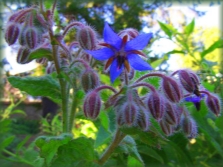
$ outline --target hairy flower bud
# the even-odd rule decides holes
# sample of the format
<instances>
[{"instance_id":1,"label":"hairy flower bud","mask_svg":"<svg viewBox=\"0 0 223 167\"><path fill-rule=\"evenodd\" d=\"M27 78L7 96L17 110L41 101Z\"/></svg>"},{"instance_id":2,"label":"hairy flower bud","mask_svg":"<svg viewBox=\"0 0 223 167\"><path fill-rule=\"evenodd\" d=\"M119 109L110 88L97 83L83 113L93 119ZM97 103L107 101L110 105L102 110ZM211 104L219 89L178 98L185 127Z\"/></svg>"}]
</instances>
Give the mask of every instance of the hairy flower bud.
<instances>
[{"instance_id":1,"label":"hairy flower bud","mask_svg":"<svg viewBox=\"0 0 223 167\"><path fill-rule=\"evenodd\" d=\"M126 28L128 29L125 29L119 32L118 34L121 38L125 36L126 35L130 36L129 37L129 40L133 39L131 38L136 38L139 34L139 33L136 29L130 28Z\"/></svg>"},{"instance_id":2,"label":"hairy flower bud","mask_svg":"<svg viewBox=\"0 0 223 167\"><path fill-rule=\"evenodd\" d=\"M38 30L32 27L29 27L29 29L28 27L24 33L24 37L26 42L26 44L30 49L32 49L36 48L39 42Z\"/></svg>"},{"instance_id":3,"label":"hairy flower bud","mask_svg":"<svg viewBox=\"0 0 223 167\"><path fill-rule=\"evenodd\" d=\"M178 119L177 121L178 117L175 104L171 104L170 102L166 102L166 106L165 104L166 107L165 112L166 110L164 117L166 122L171 125L176 125L178 121Z\"/></svg>"},{"instance_id":4,"label":"hairy flower bud","mask_svg":"<svg viewBox=\"0 0 223 167\"><path fill-rule=\"evenodd\" d=\"M166 97L172 102L176 103L180 101L182 97L182 90L181 90L179 85L173 78L167 77L163 77L162 84L162 88Z\"/></svg>"},{"instance_id":5,"label":"hairy flower bud","mask_svg":"<svg viewBox=\"0 0 223 167\"><path fill-rule=\"evenodd\" d=\"M27 48L23 46L21 47L20 48L17 55L17 62L20 64L25 64L31 62L31 60L29 60L29 58L30 50Z\"/></svg>"},{"instance_id":6,"label":"hairy flower bud","mask_svg":"<svg viewBox=\"0 0 223 167\"><path fill-rule=\"evenodd\" d=\"M5 34L5 39L9 46L10 45L11 45L15 43L18 38L20 31L19 24L15 23L11 23L6 29Z\"/></svg>"},{"instance_id":7,"label":"hairy flower bud","mask_svg":"<svg viewBox=\"0 0 223 167\"><path fill-rule=\"evenodd\" d=\"M100 82L99 84L99 78L96 72L92 69L88 69L86 70L85 70L81 77L81 83L83 88L85 92L87 92L92 89L98 86L99 86Z\"/></svg>"},{"instance_id":8,"label":"hairy flower bud","mask_svg":"<svg viewBox=\"0 0 223 167\"><path fill-rule=\"evenodd\" d=\"M174 131L174 127L171 125L167 123L163 120L162 119L159 123L161 128L164 133L168 136L172 135Z\"/></svg>"},{"instance_id":9,"label":"hairy flower bud","mask_svg":"<svg viewBox=\"0 0 223 167\"><path fill-rule=\"evenodd\" d=\"M51 64L47 66L46 71L47 74L51 74L52 72L56 71L55 64L53 63L49 63Z\"/></svg>"},{"instance_id":10,"label":"hairy flower bud","mask_svg":"<svg viewBox=\"0 0 223 167\"><path fill-rule=\"evenodd\" d=\"M47 66L48 60L48 59L44 57L42 58L36 59L36 62L41 64L45 66Z\"/></svg>"},{"instance_id":11,"label":"hairy flower bud","mask_svg":"<svg viewBox=\"0 0 223 167\"><path fill-rule=\"evenodd\" d=\"M88 93L85 98L83 106L84 115L88 118L92 119L96 119L98 116L100 112L101 106L101 99L99 95L96 91L92 91Z\"/></svg>"},{"instance_id":12,"label":"hairy flower bud","mask_svg":"<svg viewBox=\"0 0 223 167\"><path fill-rule=\"evenodd\" d=\"M124 104L121 109L123 119L124 123L130 126L134 125L136 123L138 112L138 107L133 103L128 103L128 102Z\"/></svg>"},{"instance_id":13,"label":"hairy flower bud","mask_svg":"<svg viewBox=\"0 0 223 167\"><path fill-rule=\"evenodd\" d=\"M210 111L214 113L216 116L220 116L221 108L220 101L218 97L212 94L211 94L207 96L206 100L206 104Z\"/></svg>"},{"instance_id":14,"label":"hairy flower bud","mask_svg":"<svg viewBox=\"0 0 223 167\"><path fill-rule=\"evenodd\" d=\"M148 109L151 113L154 118L158 121L159 121L163 118L164 114L165 108L164 109L165 102L164 98L157 92L154 92L150 93L146 101L146 104Z\"/></svg>"},{"instance_id":15,"label":"hairy flower bud","mask_svg":"<svg viewBox=\"0 0 223 167\"><path fill-rule=\"evenodd\" d=\"M77 33L77 40L82 49L89 50L93 50L96 46L97 39L95 31L89 26L85 26L84 28L80 29Z\"/></svg>"},{"instance_id":16,"label":"hairy flower bud","mask_svg":"<svg viewBox=\"0 0 223 167\"><path fill-rule=\"evenodd\" d=\"M197 90L200 83L199 80L198 76L193 72L189 70L179 70L178 74L179 74L180 81L185 90L189 91L187 92L198 94L195 92L199 91Z\"/></svg>"},{"instance_id":17,"label":"hairy flower bud","mask_svg":"<svg viewBox=\"0 0 223 167\"><path fill-rule=\"evenodd\" d=\"M143 110L142 110L139 115L137 121L138 126L144 131L147 131L148 130L151 123L150 122L149 113Z\"/></svg>"},{"instance_id":18,"label":"hairy flower bud","mask_svg":"<svg viewBox=\"0 0 223 167\"><path fill-rule=\"evenodd\" d=\"M187 137L191 139L191 138L195 138L197 134L197 128L196 123L192 118L187 116L188 117L184 117L182 120L181 126L184 133Z\"/></svg>"}]
</instances>

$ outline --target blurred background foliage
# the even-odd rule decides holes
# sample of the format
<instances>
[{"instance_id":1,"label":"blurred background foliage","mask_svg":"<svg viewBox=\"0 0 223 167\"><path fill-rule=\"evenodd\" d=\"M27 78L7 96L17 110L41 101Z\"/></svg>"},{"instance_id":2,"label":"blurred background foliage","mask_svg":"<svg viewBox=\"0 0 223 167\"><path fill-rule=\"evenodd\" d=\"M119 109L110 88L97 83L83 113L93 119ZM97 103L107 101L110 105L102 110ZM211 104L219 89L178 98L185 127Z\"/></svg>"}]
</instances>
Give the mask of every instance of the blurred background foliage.
<instances>
[{"instance_id":1,"label":"blurred background foliage","mask_svg":"<svg viewBox=\"0 0 223 167\"><path fill-rule=\"evenodd\" d=\"M182 16L177 26L170 17L170 10L166 10L175 2L170 0L166 1L152 0L154 1L130 1L115 0L111 1L99 0L94 1L80 0L70 1L58 1L58 10L56 16L56 31L59 33L67 24L73 20L81 21L93 26L101 37L105 20L109 22L116 32L129 27L142 31L146 26L153 32L155 37L150 45L145 51L150 56L151 47L161 38L165 38L176 44L176 47L172 50L158 54L153 53L148 62L158 70L168 71L169 65L167 63L170 57L174 56L175 62L182 67L191 68L197 72L202 79L202 83L206 89L216 93L223 99L223 86L222 73L223 75L222 50L223 45L222 38L222 32L216 27L205 29L196 26L196 19L188 21L187 16L181 12ZM185 138L183 134L179 133L173 135L164 140L159 140L149 134L134 134L133 137L139 152L146 166L150 166L165 167L165 166L176 167L190 166L203 167L222 166L223 162L223 117L216 118L210 113L202 102L202 107L200 111L197 111L192 103L188 103L188 108L198 124L199 134L197 138L189 140ZM33 142L37 136L45 134L55 136L61 134L61 116L59 112L50 122L47 118L42 118L38 120L29 120L26 116L25 112L16 108L22 101L15 101L12 94L12 99L9 106L5 108L0 108L0 164L4 166L41 166L43 160L38 155L38 151L34 146ZM94 122L85 119L82 115L78 115L73 132L76 137L89 137L95 140L94 148L100 153L108 144L112 138L111 135L114 129L114 122L115 116L112 109L107 112L101 112L99 119ZM133 152L134 145L129 144L126 142L123 146L116 149L116 153L125 150L124 154L113 154L112 159L105 165L110 166L142 166L141 162ZM16 0L1 0L1 11L5 8L12 12L17 10L38 3L34 1ZM190 4L192 10L198 18L206 13L196 10L196 6L202 5L200 1L194 1L185 3ZM39 76L44 74L44 66L39 66L38 68L29 73L29 75ZM110 84L109 78L104 74L100 74L103 83ZM4 26L3 20L6 15L2 11L1 16L1 34L3 34ZM65 39L68 43L74 36L75 32L73 32ZM208 1L209 5L219 5L220 1ZM110 95L104 91L101 98L105 100ZM51 5L53 1L45 1L46 8ZM156 79L149 81L156 85L159 83ZM177 5L183 5L184 1L177 1ZM160 23L157 22L158 17L162 19ZM141 19L147 15L147 19ZM126 133L132 134L132 130ZM137 72L136 76L142 75ZM18 8L13 8L14 4ZM14 118L14 114L19 114L15 117ZM151 29L155 26L155 30ZM83 98L83 94L79 97Z\"/></svg>"}]
</instances>

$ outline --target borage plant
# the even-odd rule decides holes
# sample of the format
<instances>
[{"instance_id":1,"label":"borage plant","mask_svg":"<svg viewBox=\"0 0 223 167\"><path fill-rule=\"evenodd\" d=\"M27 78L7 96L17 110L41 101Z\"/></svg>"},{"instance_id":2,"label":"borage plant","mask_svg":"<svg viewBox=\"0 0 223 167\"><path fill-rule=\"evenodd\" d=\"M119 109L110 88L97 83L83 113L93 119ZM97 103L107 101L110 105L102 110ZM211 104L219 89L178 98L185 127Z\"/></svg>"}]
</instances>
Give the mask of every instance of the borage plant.
<instances>
[{"instance_id":1,"label":"borage plant","mask_svg":"<svg viewBox=\"0 0 223 167\"><path fill-rule=\"evenodd\" d=\"M206 90L201 86L199 77L192 71L188 69L181 69L171 73L165 73L153 70L151 66L146 62L147 55L141 51L145 48L153 37L152 33L139 34L137 30L130 28L125 29L116 34L111 28L108 23L105 23L103 34L103 40L99 38L95 30L90 26L78 21L72 21L65 27L61 33L57 34L53 31L55 9L56 3L54 3L51 9L45 9L44 5L40 2L40 6L35 6L20 10L13 14L8 20L5 35L5 39L9 45L14 45L18 39L20 46L17 57L17 62L21 64L25 64L33 60L45 65L47 74L40 77L20 77L12 76L7 79L13 86L34 96L46 96L61 105L63 132L60 136L52 137L42 136L36 139L36 145L39 149L40 157L37 161L42 162L42 166L95 166L112 163L111 157L112 153L116 152L120 155L125 153L136 158L143 166L143 161L137 150L136 144L133 137L137 135L143 140L151 140L152 146L157 146L167 141L167 137L176 133L183 133L189 139L197 137L197 129L196 122L190 114L185 105L186 102L193 102L198 110L200 109L201 100L205 99L205 103L211 112L218 116L220 115L220 101L218 96ZM72 132L75 128L75 119L81 118L95 121L98 127L102 127L102 131L99 131L95 141L90 138L74 136ZM73 42L65 42L65 38L73 28L77 31ZM100 76L110 74L111 83L107 84L101 81ZM107 90L111 91L110 96L102 99L100 91ZM99 149L94 148L95 143L107 144L110 140L110 143L107 148L103 147ZM159 78L159 86L155 85L150 82L150 78ZM136 71L147 71L141 76L135 76ZM107 126L115 122L114 129ZM119 85L113 83L120 78ZM105 114L101 117L102 109ZM105 136L105 140L100 138Z\"/></svg>"}]
</instances>

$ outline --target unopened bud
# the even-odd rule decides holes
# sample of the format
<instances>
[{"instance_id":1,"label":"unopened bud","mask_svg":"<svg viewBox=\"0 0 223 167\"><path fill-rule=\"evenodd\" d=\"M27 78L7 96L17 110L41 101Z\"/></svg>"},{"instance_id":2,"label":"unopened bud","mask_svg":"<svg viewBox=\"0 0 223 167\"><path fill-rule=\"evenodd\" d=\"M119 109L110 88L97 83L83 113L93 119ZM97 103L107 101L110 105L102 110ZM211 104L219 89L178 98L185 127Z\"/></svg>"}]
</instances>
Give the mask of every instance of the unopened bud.
<instances>
[{"instance_id":1,"label":"unopened bud","mask_svg":"<svg viewBox=\"0 0 223 167\"><path fill-rule=\"evenodd\" d=\"M216 116L220 116L221 109L220 100L218 97L212 94L211 94L207 96L206 100L206 104L210 111L216 115Z\"/></svg>"},{"instance_id":2,"label":"unopened bud","mask_svg":"<svg viewBox=\"0 0 223 167\"><path fill-rule=\"evenodd\" d=\"M47 66L46 71L47 74L51 74L52 72L56 71L55 65L56 64L52 63L51 64Z\"/></svg>"},{"instance_id":3,"label":"unopened bud","mask_svg":"<svg viewBox=\"0 0 223 167\"><path fill-rule=\"evenodd\" d=\"M191 138L195 138L197 134L197 129L196 122L190 117L184 117L182 120L182 125L181 123L182 129L183 131L186 136L191 139Z\"/></svg>"},{"instance_id":4,"label":"unopened bud","mask_svg":"<svg viewBox=\"0 0 223 167\"><path fill-rule=\"evenodd\" d=\"M39 42L38 30L34 28L30 27L29 28L28 27L24 33L24 37L26 42L26 44L30 49L32 49L36 48Z\"/></svg>"},{"instance_id":5,"label":"unopened bud","mask_svg":"<svg viewBox=\"0 0 223 167\"><path fill-rule=\"evenodd\" d=\"M99 84L99 78L97 74L94 70L90 69L86 69L88 70L85 70L81 77L81 80L82 86L85 92L87 92L92 89L98 86L99 86L100 82Z\"/></svg>"},{"instance_id":6,"label":"unopened bud","mask_svg":"<svg viewBox=\"0 0 223 167\"><path fill-rule=\"evenodd\" d=\"M163 77L162 84L162 88L166 97L172 102L176 103L180 101L182 97L182 91L179 85L173 78L167 77Z\"/></svg>"},{"instance_id":7,"label":"unopened bud","mask_svg":"<svg viewBox=\"0 0 223 167\"><path fill-rule=\"evenodd\" d=\"M164 117L166 122L171 125L176 125L178 121L178 117L175 104L171 104L170 102L166 102L166 111Z\"/></svg>"},{"instance_id":8,"label":"unopened bud","mask_svg":"<svg viewBox=\"0 0 223 167\"><path fill-rule=\"evenodd\" d=\"M163 120L162 119L159 123L161 128L164 133L168 136L172 135L174 131L174 127L171 125L167 123Z\"/></svg>"},{"instance_id":9,"label":"unopened bud","mask_svg":"<svg viewBox=\"0 0 223 167\"><path fill-rule=\"evenodd\" d=\"M85 98L83 106L84 115L88 118L92 119L96 119L98 116L100 112L101 106L101 99L99 95L96 91L92 91L88 93Z\"/></svg>"},{"instance_id":10,"label":"unopened bud","mask_svg":"<svg viewBox=\"0 0 223 167\"><path fill-rule=\"evenodd\" d=\"M15 23L11 23L6 29L5 35L5 39L9 46L10 45L11 45L15 43L18 38L20 31L19 24Z\"/></svg>"},{"instance_id":11,"label":"unopened bud","mask_svg":"<svg viewBox=\"0 0 223 167\"><path fill-rule=\"evenodd\" d=\"M146 104L148 109L151 113L154 118L158 121L159 121L163 118L164 114L165 108L164 109L165 102L164 98L157 92L152 92L148 97L147 101L146 99Z\"/></svg>"},{"instance_id":12,"label":"unopened bud","mask_svg":"<svg viewBox=\"0 0 223 167\"><path fill-rule=\"evenodd\" d=\"M122 115L124 123L130 126L134 125L136 123L138 112L138 107L133 103L128 103L128 102L124 104L121 109L122 113Z\"/></svg>"},{"instance_id":13,"label":"unopened bud","mask_svg":"<svg viewBox=\"0 0 223 167\"><path fill-rule=\"evenodd\" d=\"M47 66L48 60L48 59L44 57L42 58L36 59L36 62L45 66Z\"/></svg>"},{"instance_id":14,"label":"unopened bud","mask_svg":"<svg viewBox=\"0 0 223 167\"><path fill-rule=\"evenodd\" d=\"M133 39L131 38L136 38L139 34L139 33L136 29L130 28L126 28L128 29L125 29L119 32L118 34L121 38L125 36L126 35L130 36L129 37L129 40Z\"/></svg>"},{"instance_id":15,"label":"unopened bud","mask_svg":"<svg viewBox=\"0 0 223 167\"><path fill-rule=\"evenodd\" d=\"M150 123L149 113L143 110L144 111L140 112L139 117L138 115L137 123L140 128L144 131L147 131L149 129Z\"/></svg>"},{"instance_id":16,"label":"unopened bud","mask_svg":"<svg viewBox=\"0 0 223 167\"><path fill-rule=\"evenodd\" d=\"M31 62L31 60L29 60L30 50L27 48L23 46L21 47L20 48L17 55L17 62L20 64L25 64Z\"/></svg>"},{"instance_id":17,"label":"unopened bud","mask_svg":"<svg viewBox=\"0 0 223 167\"><path fill-rule=\"evenodd\" d=\"M77 40L82 49L87 50L93 50L96 46L96 44L97 40L95 31L89 26L85 26L84 28L80 29L77 33Z\"/></svg>"}]
</instances>

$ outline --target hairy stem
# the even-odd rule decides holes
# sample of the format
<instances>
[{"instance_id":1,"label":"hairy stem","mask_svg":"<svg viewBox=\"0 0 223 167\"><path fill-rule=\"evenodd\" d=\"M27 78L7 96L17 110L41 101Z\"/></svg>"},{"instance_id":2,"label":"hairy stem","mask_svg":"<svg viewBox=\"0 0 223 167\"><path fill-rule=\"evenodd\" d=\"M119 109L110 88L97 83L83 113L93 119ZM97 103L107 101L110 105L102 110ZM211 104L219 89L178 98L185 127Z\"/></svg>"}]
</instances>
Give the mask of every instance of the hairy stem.
<instances>
[{"instance_id":1,"label":"hairy stem","mask_svg":"<svg viewBox=\"0 0 223 167\"><path fill-rule=\"evenodd\" d=\"M115 136L112 142L108 147L104 153L103 153L101 157L98 161L98 164L103 165L108 159L111 155L115 149L120 143L122 140L126 135L121 132L120 129L117 129Z\"/></svg>"}]
</instances>

